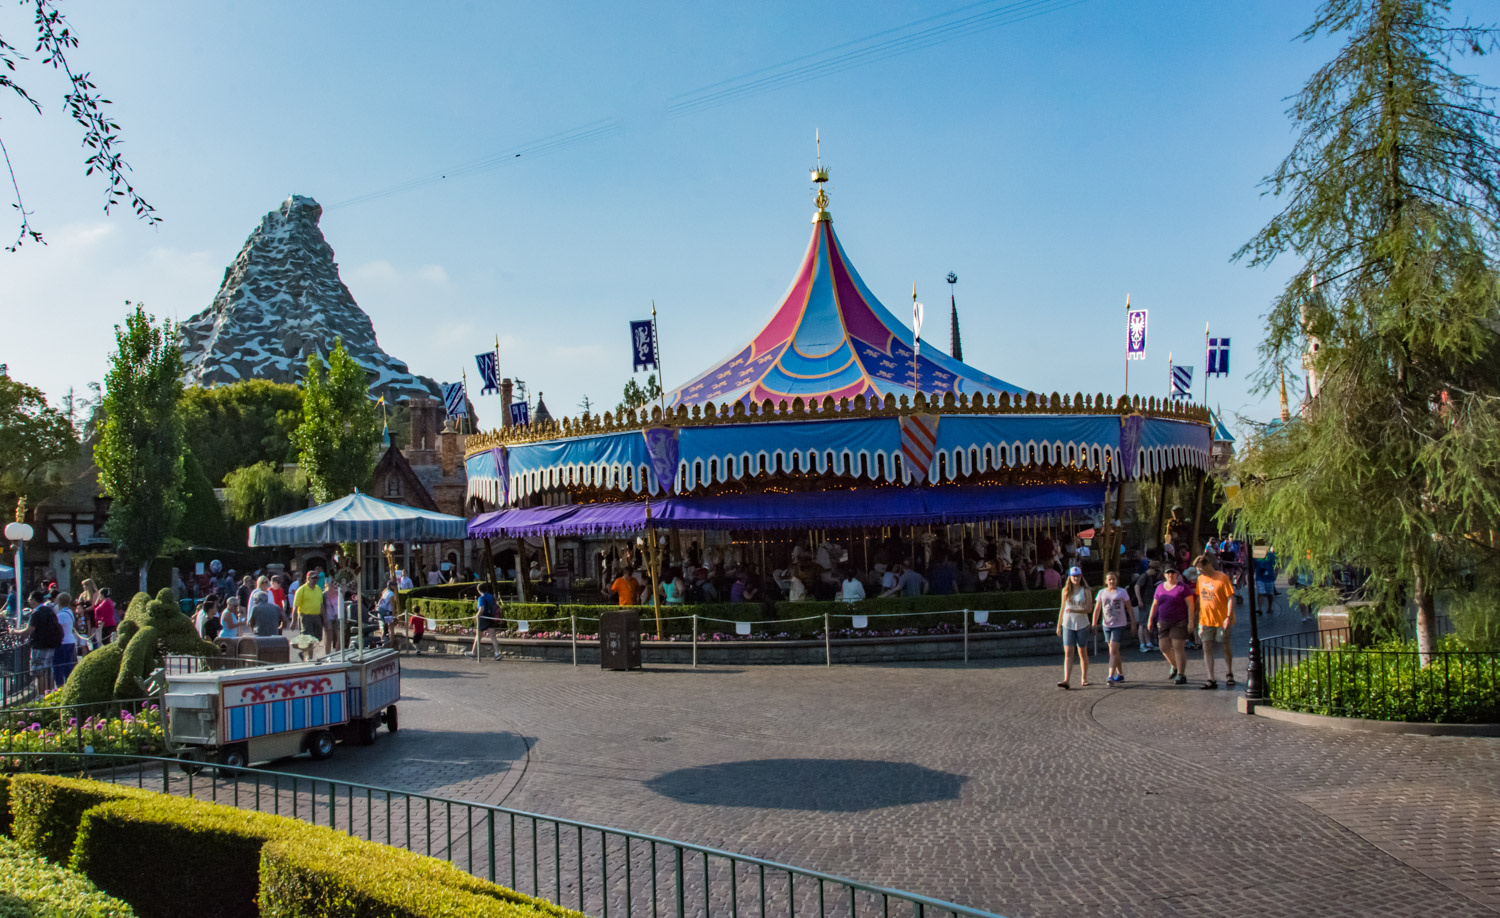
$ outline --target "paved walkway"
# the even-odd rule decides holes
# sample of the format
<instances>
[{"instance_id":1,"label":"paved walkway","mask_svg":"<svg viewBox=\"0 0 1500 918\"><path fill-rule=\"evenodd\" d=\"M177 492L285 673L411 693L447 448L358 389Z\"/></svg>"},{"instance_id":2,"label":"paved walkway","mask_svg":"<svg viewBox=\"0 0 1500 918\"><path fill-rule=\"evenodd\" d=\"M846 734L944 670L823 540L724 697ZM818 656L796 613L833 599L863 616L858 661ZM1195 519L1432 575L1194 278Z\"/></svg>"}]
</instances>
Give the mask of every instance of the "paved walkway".
<instances>
[{"instance_id":1,"label":"paved walkway","mask_svg":"<svg viewBox=\"0 0 1500 918\"><path fill-rule=\"evenodd\" d=\"M1494 916L1500 913L1500 740L1332 732L1239 715L1232 694L1169 686L1159 656L1132 652L1125 687L1105 688L1100 665L1089 689L1057 690L1054 660L872 666L661 669L627 675L562 665L406 657L400 732L367 749L342 749L328 762L293 761L276 767L542 812L729 849L952 900L1018 918L1118 918L1122 916ZM1267 630L1290 630L1295 620L1281 612Z\"/></svg>"}]
</instances>

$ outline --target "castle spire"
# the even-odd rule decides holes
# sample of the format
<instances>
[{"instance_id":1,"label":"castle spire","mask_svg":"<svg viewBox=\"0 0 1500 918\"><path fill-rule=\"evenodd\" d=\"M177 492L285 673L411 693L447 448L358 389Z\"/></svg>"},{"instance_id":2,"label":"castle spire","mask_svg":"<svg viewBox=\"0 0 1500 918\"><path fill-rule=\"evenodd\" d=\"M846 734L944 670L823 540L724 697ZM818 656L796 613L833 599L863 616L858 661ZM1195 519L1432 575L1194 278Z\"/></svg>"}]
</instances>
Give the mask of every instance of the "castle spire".
<instances>
[{"instance_id":1,"label":"castle spire","mask_svg":"<svg viewBox=\"0 0 1500 918\"><path fill-rule=\"evenodd\" d=\"M818 190L815 200L817 211L813 218L813 222L831 222L831 215L827 209L829 201L826 191L826 184L828 180L828 171L821 161L821 147L820 132L815 128L815 143L817 150L817 157L816 164L811 171L811 179L815 184Z\"/></svg>"},{"instance_id":2,"label":"castle spire","mask_svg":"<svg viewBox=\"0 0 1500 918\"><path fill-rule=\"evenodd\" d=\"M1280 418L1282 422L1288 422L1290 419L1290 414L1285 379L1285 374L1284 369L1279 370L1280 384Z\"/></svg>"}]
</instances>

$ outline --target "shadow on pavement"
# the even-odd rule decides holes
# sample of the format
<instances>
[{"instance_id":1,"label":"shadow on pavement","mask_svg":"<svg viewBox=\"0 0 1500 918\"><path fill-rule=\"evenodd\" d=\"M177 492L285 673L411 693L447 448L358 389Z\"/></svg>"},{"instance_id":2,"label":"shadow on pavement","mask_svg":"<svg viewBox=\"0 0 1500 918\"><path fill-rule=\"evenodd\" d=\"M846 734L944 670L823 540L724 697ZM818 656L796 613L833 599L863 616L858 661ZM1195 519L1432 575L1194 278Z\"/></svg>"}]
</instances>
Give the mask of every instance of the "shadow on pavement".
<instances>
[{"instance_id":1,"label":"shadow on pavement","mask_svg":"<svg viewBox=\"0 0 1500 918\"><path fill-rule=\"evenodd\" d=\"M966 777L907 763L872 760L766 759L693 767L670 772L645 782L648 789L680 802L722 806L830 812L854 812L957 798Z\"/></svg>"}]
</instances>

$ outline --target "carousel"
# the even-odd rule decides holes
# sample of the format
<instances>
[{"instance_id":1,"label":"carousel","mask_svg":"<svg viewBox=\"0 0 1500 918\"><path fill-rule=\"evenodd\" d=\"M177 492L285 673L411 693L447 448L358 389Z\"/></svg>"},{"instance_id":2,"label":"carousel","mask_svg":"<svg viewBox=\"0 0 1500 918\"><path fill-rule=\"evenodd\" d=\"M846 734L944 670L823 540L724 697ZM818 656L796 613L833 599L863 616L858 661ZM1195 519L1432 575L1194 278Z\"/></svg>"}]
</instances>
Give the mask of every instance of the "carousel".
<instances>
[{"instance_id":1,"label":"carousel","mask_svg":"<svg viewBox=\"0 0 1500 918\"><path fill-rule=\"evenodd\" d=\"M819 187L810 241L788 289L763 326L743 345L648 408L503 428L468 438L466 460L470 495L495 508L469 520L470 538L507 537L540 540L547 567L588 578L641 543L652 561L659 547L674 563L700 553L767 572L797 546L839 545L833 561L868 567L896 532L911 548L936 531L955 545L1017 533L1103 524L1104 558L1118 555L1118 536L1105 509L1126 482L1210 468L1210 414L1198 406L1163 400L1033 392L980 371L917 339L864 284L834 232L821 164L811 175Z\"/></svg>"}]
</instances>

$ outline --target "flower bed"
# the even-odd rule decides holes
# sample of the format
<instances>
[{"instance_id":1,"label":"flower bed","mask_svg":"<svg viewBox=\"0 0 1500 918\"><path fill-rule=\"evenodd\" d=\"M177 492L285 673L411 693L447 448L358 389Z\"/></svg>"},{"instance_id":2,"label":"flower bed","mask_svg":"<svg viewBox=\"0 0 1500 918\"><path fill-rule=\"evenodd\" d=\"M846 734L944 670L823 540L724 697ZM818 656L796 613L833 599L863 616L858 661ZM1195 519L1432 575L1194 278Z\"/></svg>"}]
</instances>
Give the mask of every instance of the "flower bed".
<instances>
[{"instance_id":1,"label":"flower bed","mask_svg":"<svg viewBox=\"0 0 1500 918\"><path fill-rule=\"evenodd\" d=\"M1293 662L1280 666L1268 680L1269 697L1276 708L1316 714L1391 721L1446 723L1500 723L1500 655L1469 650L1461 640L1451 635L1442 639L1430 665L1423 666L1415 642L1393 641L1366 648L1302 648Z\"/></svg>"},{"instance_id":2,"label":"flower bed","mask_svg":"<svg viewBox=\"0 0 1500 918\"><path fill-rule=\"evenodd\" d=\"M10 753L73 752L124 755L159 754L164 748L162 716L158 704L146 702L123 702L101 711L99 705L71 707L43 705L0 712L0 771L14 771L23 768L23 760L6 757ZM79 709L87 707L92 713Z\"/></svg>"}]
</instances>

